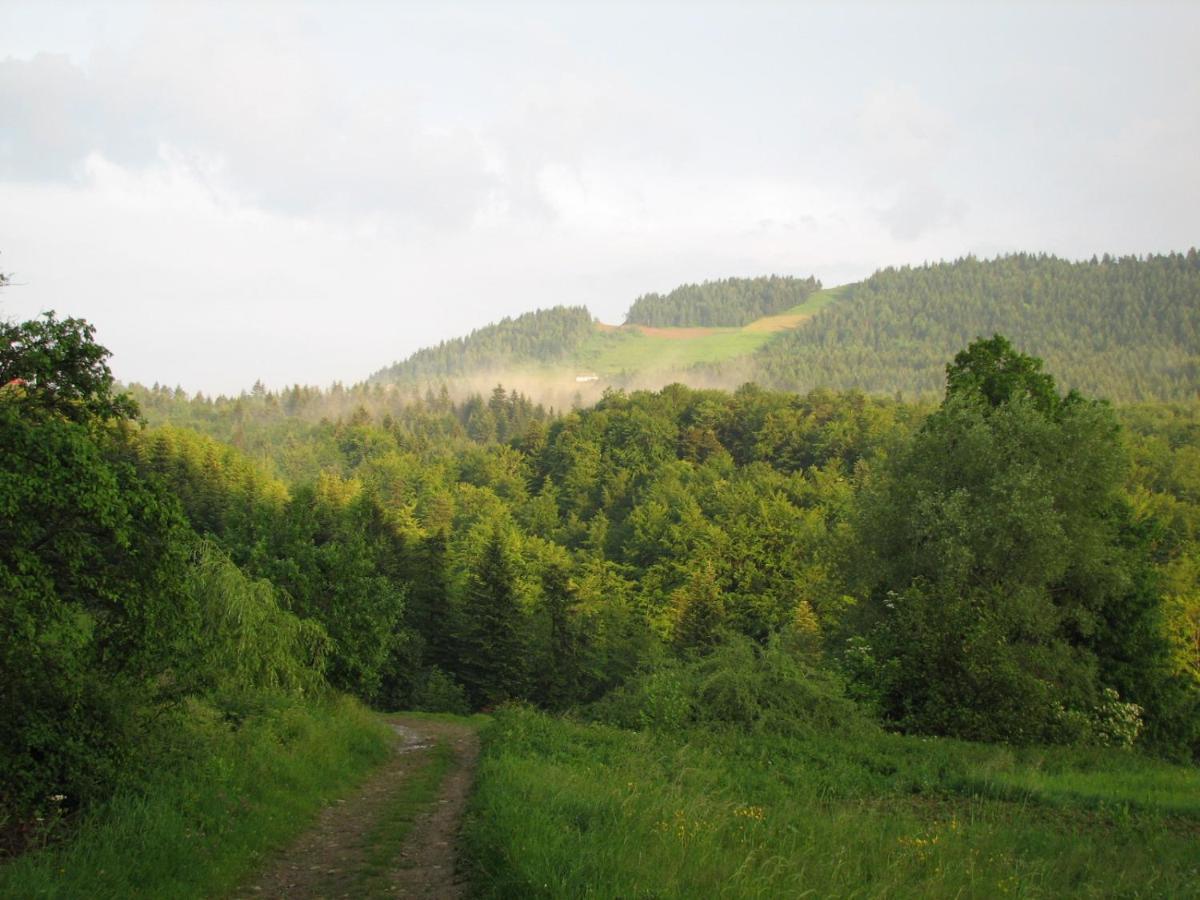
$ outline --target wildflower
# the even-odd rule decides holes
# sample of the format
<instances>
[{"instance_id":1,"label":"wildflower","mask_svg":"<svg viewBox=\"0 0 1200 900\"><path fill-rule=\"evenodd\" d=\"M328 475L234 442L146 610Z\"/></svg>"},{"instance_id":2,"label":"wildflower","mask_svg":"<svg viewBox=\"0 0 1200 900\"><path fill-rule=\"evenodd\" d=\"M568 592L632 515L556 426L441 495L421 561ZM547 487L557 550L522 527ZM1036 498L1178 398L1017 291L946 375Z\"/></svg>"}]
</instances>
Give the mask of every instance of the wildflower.
<instances>
[{"instance_id":1,"label":"wildflower","mask_svg":"<svg viewBox=\"0 0 1200 900\"><path fill-rule=\"evenodd\" d=\"M744 806L736 808L734 812L735 816L752 819L758 821L762 821L765 816L765 812L762 806Z\"/></svg>"}]
</instances>

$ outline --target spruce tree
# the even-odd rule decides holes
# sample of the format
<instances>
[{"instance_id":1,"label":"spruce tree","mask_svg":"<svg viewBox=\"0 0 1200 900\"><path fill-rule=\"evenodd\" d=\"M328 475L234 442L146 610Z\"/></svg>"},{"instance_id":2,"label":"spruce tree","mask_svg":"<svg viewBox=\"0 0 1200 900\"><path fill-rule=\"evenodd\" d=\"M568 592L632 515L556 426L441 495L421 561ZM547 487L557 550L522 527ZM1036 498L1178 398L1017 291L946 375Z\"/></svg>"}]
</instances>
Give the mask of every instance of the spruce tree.
<instances>
[{"instance_id":1,"label":"spruce tree","mask_svg":"<svg viewBox=\"0 0 1200 900\"><path fill-rule=\"evenodd\" d=\"M551 709L564 708L577 699L580 684L579 635L570 615L570 607L573 591L567 566L560 563L548 564L542 575L543 596L541 613L544 618L542 633L545 641L543 663L537 675L538 700Z\"/></svg>"},{"instance_id":2,"label":"spruce tree","mask_svg":"<svg viewBox=\"0 0 1200 900\"><path fill-rule=\"evenodd\" d=\"M461 673L475 706L487 706L522 696L524 692L525 673L524 658L525 650L523 614L517 596L515 575L503 531L495 528L479 561L470 573L465 599L466 633L461 656Z\"/></svg>"},{"instance_id":3,"label":"spruce tree","mask_svg":"<svg viewBox=\"0 0 1200 900\"><path fill-rule=\"evenodd\" d=\"M719 629L725 621L724 602L712 563L706 560L701 567L693 571L686 585L676 593L675 600L680 612L674 634L674 642L677 649L686 654L704 655L713 649L719 639Z\"/></svg>"}]
</instances>

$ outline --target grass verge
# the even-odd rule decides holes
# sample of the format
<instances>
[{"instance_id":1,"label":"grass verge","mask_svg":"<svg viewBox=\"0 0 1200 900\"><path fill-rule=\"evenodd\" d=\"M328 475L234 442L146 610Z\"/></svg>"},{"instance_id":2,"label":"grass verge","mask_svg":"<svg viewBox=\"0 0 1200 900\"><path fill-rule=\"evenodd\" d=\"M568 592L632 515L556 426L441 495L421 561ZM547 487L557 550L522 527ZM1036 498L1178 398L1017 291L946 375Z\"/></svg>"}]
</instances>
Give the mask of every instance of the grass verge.
<instances>
[{"instance_id":1,"label":"grass verge","mask_svg":"<svg viewBox=\"0 0 1200 900\"><path fill-rule=\"evenodd\" d=\"M390 753L391 735L375 716L350 698L334 697L318 702L269 701L234 728L209 707L194 703L174 724L168 749L156 748L167 762L148 780L121 789L111 801L87 816L67 842L19 857L0 868L0 898L191 898L226 894L268 854L301 832L321 806L359 781Z\"/></svg>"},{"instance_id":2,"label":"grass verge","mask_svg":"<svg viewBox=\"0 0 1200 900\"><path fill-rule=\"evenodd\" d=\"M928 897L1199 896L1200 881L1200 772L1114 751L1026 750L884 734L866 738L790 738L695 732L675 734L636 733L599 725L583 725L524 710L508 710L483 732L483 753L465 834L479 895L486 897L839 897L914 896Z\"/></svg>"}]
</instances>

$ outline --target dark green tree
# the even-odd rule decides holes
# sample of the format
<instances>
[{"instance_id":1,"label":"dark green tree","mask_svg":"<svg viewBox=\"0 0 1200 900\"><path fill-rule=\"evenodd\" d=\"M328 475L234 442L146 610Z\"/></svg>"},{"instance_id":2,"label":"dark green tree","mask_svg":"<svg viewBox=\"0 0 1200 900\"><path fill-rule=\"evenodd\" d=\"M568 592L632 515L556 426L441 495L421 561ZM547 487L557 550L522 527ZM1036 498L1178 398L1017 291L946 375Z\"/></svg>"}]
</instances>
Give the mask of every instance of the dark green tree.
<instances>
[{"instance_id":1,"label":"dark green tree","mask_svg":"<svg viewBox=\"0 0 1200 900\"><path fill-rule=\"evenodd\" d=\"M865 558L857 561L868 592L867 610L876 617L872 640L878 667L873 670L886 716L909 729L987 740L1048 741L1084 738L1106 687L1131 688L1136 679L1118 675L1108 662L1125 654L1117 649L1153 627L1154 601L1137 588L1140 560L1121 543L1121 490L1127 463L1117 424L1108 406L1073 394L1060 397L1038 361L1018 353L1001 337L973 344L948 367L946 400L865 494L859 526ZM1121 698L1144 703L1142 693Z\"/></svg>"},{"instance_id":2,"label":"dark green tree","mask_svg":"<svg viewBox=\"0 0 1200 900\"><path fill-rule=\"evenodd\" d=\"M542 597L539 611L540 637L543 642L541 657L542 662L535 676L537 701L552 709L563 709L578 699L580 690L582 656L581 637L571 615L573 592L568 565L561 562L550 562L542 572Z\"/></svg>"},{"instance_id":3,"label":"dark green tree","mask_svg":"<svg viewBox=\"0 0 1200 900\"><path fill-rule=\"evenodd\" d=\"M725 621L725 610L723 597L712 563L706 560L693 570L686 585L676 593L675 600L678 610L678 618L674 632L674 644L680 652L690 655L703 655L711 651L720 640L720 631Z\"/></svg>"},{"instance_id":4,"label":"dark green tree","mask_svg":"<svg viewBox=\"0 0 1200 900\"><path fill-rule=\"evenodd\" d=\"M527 673L525 663L526 644L524 616L517 593L515 572L505 532L497 525L489 538L481 556L469 573L463 607L465 627L459 670L475 706L487 706L524 696Z\"/></svg>"},{"instance_id":5,"label":"dark green tree","mask_svg":"<svg viewBox=\"0 0 1200 900\"><path fill-rule=\"evenodd\" d=\"M448 585L447 554L448 534L440 528L431 535L418 538L410 550L407 575L408 593L407 621L421 636L425 647L424 660L426 664L436 666L448 673L456 671L458 655L457 638L461 631L456 608L452 605Z\"/></svg>"}]
</instances>

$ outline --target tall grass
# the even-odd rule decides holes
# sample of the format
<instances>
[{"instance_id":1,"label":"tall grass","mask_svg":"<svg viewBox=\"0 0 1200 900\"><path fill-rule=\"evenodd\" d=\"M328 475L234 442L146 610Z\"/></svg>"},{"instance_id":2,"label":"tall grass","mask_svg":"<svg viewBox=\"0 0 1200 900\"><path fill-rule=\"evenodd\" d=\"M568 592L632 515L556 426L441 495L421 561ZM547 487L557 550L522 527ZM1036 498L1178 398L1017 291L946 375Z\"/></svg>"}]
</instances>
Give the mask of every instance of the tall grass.
<instances>
[{"instance_id":1,"label":"tall grass","mask_svg":"<svg viewBox=\"0 0 1200 900\"><path fill-rule=\"evenodd\" d=\"M0 898L189 898L225 894L274 848L281 846L303 829L320 806L359 780L390 752L390 733L370 712L349 698L337 697L303 703L264 695L236 726L207 706L195 702L163 731L166 745L153 748L160 770L119 790L110 801L93 811L66 842L24 855L0 867Z\"/></svg>"},{"instance_id":2,"label":"tall grass","mask_svg":"<svg viewBox=\"0 0 1200 900\"><path fill-rule=\"evenodd\" d=\"M525 710L503 711L484 735L484 751L467 831L478 893L486 897L891 897L1200 896L1200 773L1113 751L1024 750L891 735L795 738L694 731L675 734L636 733L601 725L581 725Z\"/></svg>"}]
</instances>

